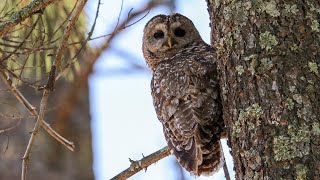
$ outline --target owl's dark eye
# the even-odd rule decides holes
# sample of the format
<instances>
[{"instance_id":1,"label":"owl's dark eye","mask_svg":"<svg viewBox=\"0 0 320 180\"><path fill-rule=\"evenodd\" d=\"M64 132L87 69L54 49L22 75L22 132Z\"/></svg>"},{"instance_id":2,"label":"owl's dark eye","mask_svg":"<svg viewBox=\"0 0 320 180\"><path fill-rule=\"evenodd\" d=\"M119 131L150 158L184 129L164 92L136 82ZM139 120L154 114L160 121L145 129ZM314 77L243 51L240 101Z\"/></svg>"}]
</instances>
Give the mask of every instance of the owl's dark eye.
<instances>
[{"instance_id":1,"label":"owl's dark eye","mask_svg":"<svg viewBox=\"0 0 320 180\"><path fill-rule=\"evenodd\" d=\"M186 34L185 30L180 28L176 28L174 31L174 35L178 37L182 37Z\"/></svg>"},{"instance_id":2,"label":"owl's dark eye","mask_svg":"<svg viewBox=\"0 0 320 180\"><path fill-rule=\"evenodd\" d=\"M164 37L164 32L162 31L158 31L154 33L153 37L156 39L160 39Z\"/></svg>"}]
</instances>

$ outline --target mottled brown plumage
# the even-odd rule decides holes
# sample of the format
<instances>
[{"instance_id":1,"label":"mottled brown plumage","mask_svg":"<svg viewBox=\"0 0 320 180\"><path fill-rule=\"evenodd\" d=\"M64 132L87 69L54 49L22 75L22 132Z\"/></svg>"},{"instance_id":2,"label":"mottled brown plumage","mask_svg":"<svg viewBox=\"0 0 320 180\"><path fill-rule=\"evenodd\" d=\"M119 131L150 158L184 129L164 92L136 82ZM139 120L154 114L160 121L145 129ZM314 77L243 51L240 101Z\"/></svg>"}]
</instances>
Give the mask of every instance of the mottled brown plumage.
<instances>
[{"instance_id":1,"label":"mottled brown plumage","mask_svg":"<svg viewBox=\"0 0 320 180\"><path fill-rule=\"evenodd\" d=\"M193 24L191 20L179 14L172 14L170 15L158 15L152 18L146 25L144 30L143 45L143 53L147 63L153 72L153 76L151 84L151 90L155 108L158 118L163 125L163 131L169 147L181 165L188 171L196 175L206 174L210 174L220 168L223 162L222 148L220 142L220 137L224 127L222 116L222 109L220 98L217 69L214 57L215 50L202 40L199 33Z\"/></svg>"}]
</instances>

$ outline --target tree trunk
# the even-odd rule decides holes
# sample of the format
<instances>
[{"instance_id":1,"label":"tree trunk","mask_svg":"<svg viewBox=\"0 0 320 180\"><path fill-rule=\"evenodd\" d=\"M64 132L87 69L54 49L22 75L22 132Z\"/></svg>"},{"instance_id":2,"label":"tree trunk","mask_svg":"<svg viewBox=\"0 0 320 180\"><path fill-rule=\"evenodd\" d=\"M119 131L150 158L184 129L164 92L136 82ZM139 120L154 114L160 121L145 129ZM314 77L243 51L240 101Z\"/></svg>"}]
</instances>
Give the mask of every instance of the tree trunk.
<instances>
[{"instance_id":1,"label":"tree trunk","mask_svg":"<svg viewBox=\"0 0 320 180\"><path fill-rule=\"evenodd\" d=\"M224 120L228 128L228 141L232 151L237 179L320 179L320 76L319 72L320 58L320 4L319 0L272 0L268 1L260 0L235 1L231 0L219 1L207 0L211 20L212 36L212 44L217 50L218 64L221 76L221 85L224 113Z\"/></svg>"}]
</instances>

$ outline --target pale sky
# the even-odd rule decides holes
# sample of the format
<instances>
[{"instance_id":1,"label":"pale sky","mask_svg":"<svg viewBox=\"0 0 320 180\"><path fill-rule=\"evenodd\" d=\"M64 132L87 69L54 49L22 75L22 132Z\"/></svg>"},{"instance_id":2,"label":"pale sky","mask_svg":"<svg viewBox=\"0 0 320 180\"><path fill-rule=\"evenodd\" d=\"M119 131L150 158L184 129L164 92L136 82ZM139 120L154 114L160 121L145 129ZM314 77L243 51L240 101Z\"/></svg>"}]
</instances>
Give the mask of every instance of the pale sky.
<instances>
[{"instance_id":1,"label":"pale sky","mask_svg":"<svg viewBox=\"0 0 320 180\"><path fill-rule=\"evenodd\" d=\"M127 66L126 61L131 61L145 66L141 50L142 38L142 33L145 23L153 16L159 14L170 14L169 10L161 7L151 11L148 16L133 26L125 30L116 40L112 45L112 49L120 50L131 55L124 57L110 51L106 52L100 59L96 65L94 74L90 77L90 100L92 120L93 145L94 155L94 171L96 180L106 180L111 178L120 172L129 167L130 163L128 159L138 160L142 158L142 154L148 155L167 145L162 132L162 127L155 114L150 93L150 85L151 75L149 70L137 72L120 73L119 69L126 69ZM183 14L190 18L198 29L204 40L208 43L210 42L210 36L209 19L205 1L194 0L184 1L180 0L177 6L176 12ZM175 168L173 165L174 157L170 156L149 167L146 172L142 171L130 178L130 180L175 180ZM102 4L95 33L96 36L110 33L114 27L117 18L119 14L121 1L115 1L109 2L102 0ZM131 8L138 9L145 0L124 0L122 19L126 17L128 12ZM231 157L224 140L224 150L229 170L233 180L234 176ZM90 21L94 18L97 2L94 0L86 7ZM224 176L222 169L212 177L199 177L198 180L212 179L223 180ZM100 40L91 42L94 45L99 44ZM195 179L193 176L189 179ZM185 172L188 177L189 173Z\"/></svg>"}]
</instances>

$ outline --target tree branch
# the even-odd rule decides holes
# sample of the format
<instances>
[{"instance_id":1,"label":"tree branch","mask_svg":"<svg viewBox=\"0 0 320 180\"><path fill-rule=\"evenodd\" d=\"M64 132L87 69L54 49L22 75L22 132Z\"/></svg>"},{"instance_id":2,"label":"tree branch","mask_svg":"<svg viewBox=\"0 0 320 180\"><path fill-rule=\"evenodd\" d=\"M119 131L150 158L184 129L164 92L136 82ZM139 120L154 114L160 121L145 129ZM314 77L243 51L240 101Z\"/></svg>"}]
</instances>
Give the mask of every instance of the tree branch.
<instances>
[{"instance_id":1,"label":"tree branch","mask_svg":"<svg viewBox=\"0 0 320 180\"><path fill-rule=\"evenodd\" d=\"M111 179L112 180L124 180L129 178L130 177L143 169L145 169L152 164L170 155L170 151L168 147L167 146L137 161L133 161L129 159L131 162L131 163L130 167L120 173Z\"/></svg>"},{"instance_id":2,"label":"tree branch","mask_svg":"<svg viewBox=\"0 0 320 180\"><path fill-rule=\"evenodd\" d=\"M224 164L223 165L223 169L225 176L226 180L231 180L230 177L230 176L227 165L225 158L224 152L223 151L223 147L222 149L222 153ZM221 147L222 145L221 144L221 140L220 143Z\"/></svg>"},{"instance_id":3,"label":"tree branch","mask_svg":"<svg viewBox=\"0 0 320 180\"><path fill-rule=\"evenodd\" d=\"M56 52L55 60L52 65L52 66L46 86L44 90L42 98L40 104L39 112L36 123L35 122L34 128L31 134L27 148L23 157L22 166L22 172L21 179L24 180L26 179L27 166L29 158L30 153L40 126L44 117L45 111L47 107L49 95L53 91L55 80L55 75L56 69L60 64L62 58L62 54L65 47L67 46L68 42L67 42L70 35L71 30L73 29L74 25L78 18L83 8L87 1L88 0L80 0L79 2L78 0L75 10L72 14L66 27L62 41Z\"/></svg>"},{"instance_id":4,"label":"tree branch","mask_svg":"<svg viewBox=\"0 0 320 180\"><path fill-rule=\"evenodd\" d=\"M83 64L80 71L77 76L73 82L73 84L69 90L65 94L67 95L63 99L65 102L66 106L73 108L79 99L78 96L83 88L88 84L88 76L92 73L94 64L98 59L102 53L107 51L110 47L109 45L116 36L124 29L136 23L141 20L141 18L134 22L130 24L127 23L131 21L135 18L147 12L151 9L160 4L157 0L153 0L145 4L144 6L137 10L129 13L127 19L119 23L119 17L118 19L116 27L111 34L106 35L102 37L107 37L106 41L100 46L94 49L96 51L91 51L84 55L84 57L81 57ZM60 111L58 121L65 120L70 114L71 110L67 111ZM84 46L87 42L96 38L91 38L95 26L95 22L88 34L88 36L85 41L81 42ZM62 73L66 73L64 69L57 75L56 80L61 77ZM95 19L97 18L99 11L100 0L98 5ZM144 15L142 18L146 16Z\"/></svg>"},{"instance_id":5,"label":"tree branch","mask_svg":"<svg viewBox=\"0 0 320 180\"><path fill-rule=\"evenodd\" d=\"M0 37L2 37L7 33L11 31L14 27L28 18L42 10L46 7L51 4L60 1L58 0L33 0L33 1L28 4L28 5L24 7L20 10L12 14L9 18L10 19L3 22L0 22Z\"/></svg>"},{"instance_id":6,"label":"tree branch","mask_svg":"<svg viewBox=\"0 0 320 180\"><path fill-rule=\"evenodd\" d=\"M104 37L108 36L108 39L100 46L95 49L95 51L90 53L87 58L84 59L84 63L83 68L79 74L77 78L78 80L74 81L75 84L74 88L75 87L80 87L75 85L77 84L77 83L86 84L89 76L93 70L93 67L95 63L103 52L104 52L110 48L110 44L119 32L124 29L127 28L140 21L144 16L138 20L130 24L127 23L129 22L138 16L144 13L148 12L148 11L156 6L161 4L158 0L154 0L149 2L144 6L140 9L132 13L130 12L128 15L127 19L120 23L118 22L116 27L112 33L107 35L103 36ZM89 38L86 39L86 41L93 40L91 37L92 33L90 32L89 34ZM72 90L69 92L73 93L77 91ZM60 78L60 75L56 76ZM76 89L79 90L79 88Z\"/></svg>"},{"instance_id":7,"label":"tree branch","mask_svg":"<svg viewBox=\"0 0 320 180\"><path fill-rule=\"evenodd\" d=\"M170 150L167 145L166 147L163 148L145 157L144 156L141 160L135 161L134 161L130 159L129 160L131 163L130 167L126 169L117 175L110 179L111 180L123 180L127 179L140 171L144 169L147 169L150 165L155 163L160 160L170 155ZM223 167L224 172L227 180L230 180L230 177L226 163L225 163Z\"/></svg>"}]
</instances>

